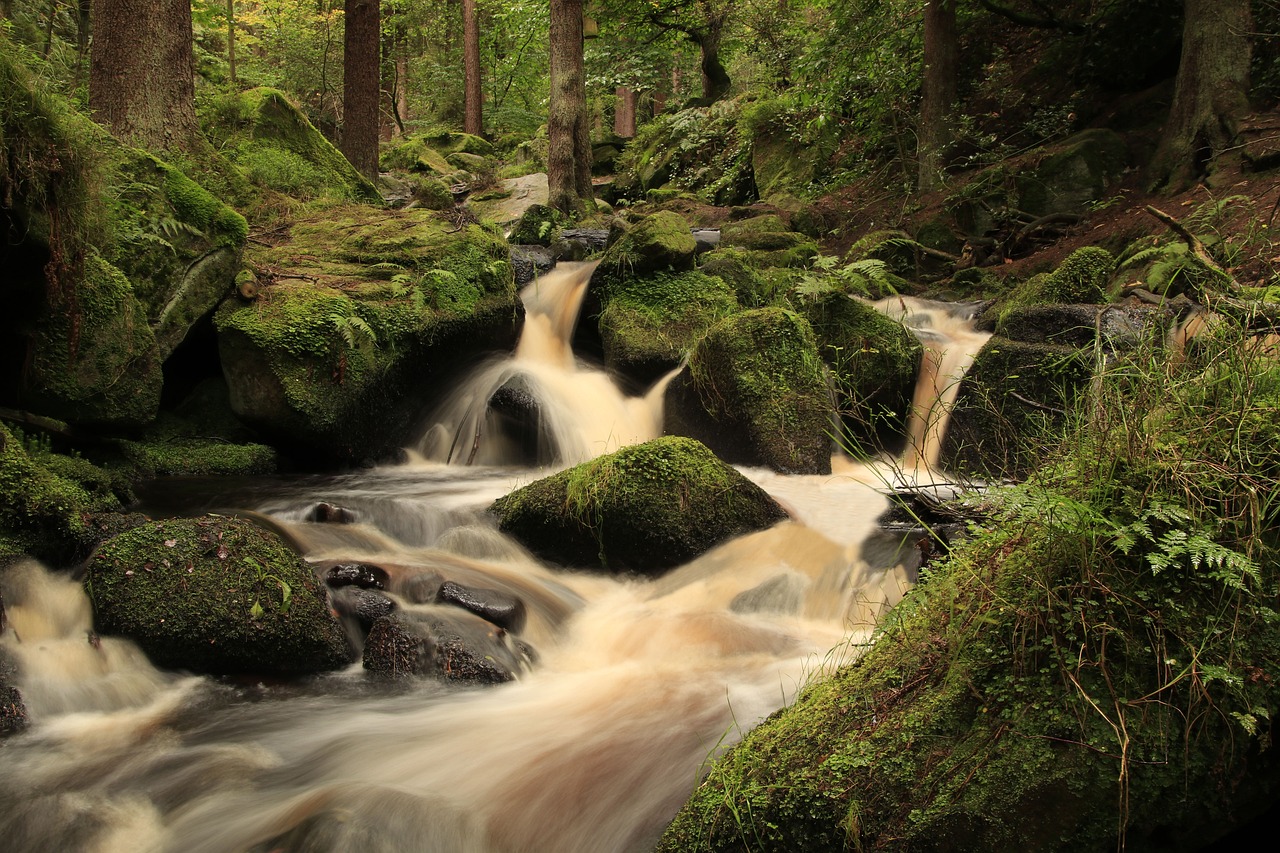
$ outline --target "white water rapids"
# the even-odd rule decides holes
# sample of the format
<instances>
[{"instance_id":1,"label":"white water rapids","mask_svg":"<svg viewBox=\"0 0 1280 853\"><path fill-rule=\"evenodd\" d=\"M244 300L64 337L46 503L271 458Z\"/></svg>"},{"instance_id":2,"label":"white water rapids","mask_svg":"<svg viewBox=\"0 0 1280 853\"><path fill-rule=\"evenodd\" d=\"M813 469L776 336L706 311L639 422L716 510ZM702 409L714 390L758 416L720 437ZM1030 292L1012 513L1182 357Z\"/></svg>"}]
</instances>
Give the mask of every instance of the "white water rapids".
<instances>
[{"instance_id":1,"label":"white water rapids","mask_svg":"<svg viewBox=\"0 0 1280 853\"><path fill-rule=\"evenodd\" d=\"M245 491L205 494L205 506L256 509L286 527L311 559L363 560L405 575L428 570L469 583L513 591L529 603L531 621L522 636L537 650L537 663L514 684L462 690L428 681L396 686L369 682L358 667L301 685L234 684L155 670L129 641L93 636L90 609L78 584L29 562L2 575L9 624L0 644L11 659L33 723L27 732L0 743L0 848L15 851L505 851L623 851L648 849L715 756L771 711L790 701L806 680L857 656L875 622L909 587L911 545L878 531L875 520L889 505L881 490L901 469L840 463L835 476L802 477L746 472L791 511L794 521L730 542L655 581L619 579L546 567L497 532L483 510L494 498L548 471L509 465L512 438L489 420L488 399L514 379L538 401L539 456L561 466L660 434L663 381L642 397L625 398L604 372L578 363L567 346L590 267L576 265L549 275L525 294L530 313L518 353L480 368L442 411L410 464L344 476L255 484ZM918 408L918 448L906 467L927 472L941 428L934 392L959 381L939 354ZM361 523L317 526L300 520L318 500L349 507ZM904 318L947 315L941 308L899 300Z\"/></svg>"}]
</instances>

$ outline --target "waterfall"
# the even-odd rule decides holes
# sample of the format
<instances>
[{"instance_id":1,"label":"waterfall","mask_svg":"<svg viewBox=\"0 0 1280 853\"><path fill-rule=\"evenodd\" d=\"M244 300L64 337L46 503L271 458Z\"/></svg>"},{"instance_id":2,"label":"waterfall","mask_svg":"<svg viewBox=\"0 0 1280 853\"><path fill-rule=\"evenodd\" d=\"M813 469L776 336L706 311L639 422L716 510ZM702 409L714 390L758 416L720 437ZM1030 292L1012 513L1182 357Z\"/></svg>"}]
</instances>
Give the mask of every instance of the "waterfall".
<instances>
[{"instance_id":1,"label":"waterfall","mask_svg":"<svg viewBox=\"0 0 1280 853\"><path fill-rule=\"evenodd\" d=\"M465 379L431 418L431 424L415 450L425 459L437 462L488 465L534 464L571 465L662 434L662 396L674 372L659 380L643 397L625 396L608 374L576 359L570 344L591 275L598 262L560 263L553 271L532 281L520 294L526 309L524 329L514 355L495 359Z\"/></svg>"},{"instance_id":2,"label":"waterfall","mask_svg":"<svg viewBox=\"0 0 1280 853\"><path fill-rule=\"evenodd\" d=\"M29 563L4 575L9 621L0 650L15 662L33 725L4 744L5 773L0 774L0 835L8 850L221 851L459 851L461 853L648 850L711 760L770 712L787 703L808 680L857 657L877 621L909 588L917 555L913 544L880 531L876 520L888 506L884 471L845 465L832 477L780 475L766 470L745 472L788 508L793 520L722 545L655 581L600 576L544 565L499 533L485 511L490 502L519 484L543 475L534 465L567 465L658 434L665 379L641 397L627 397L599 370L578 362L569 345L593 265L566 264L523 292L528 319L516 354L484 364L440 409L419 445L421 459L406 465L331 477L262 480L199 505L229 506L264 514L313 560L367 561L386 568L394 595L401 608L420 606L394 594L416 575L432 572L461 583L506 591L529 604L529 624L521 637L535 648L538 662L516 682L483 690L452 687L426 680L396 686L369 681L358 666L303 684L236 684L155 670L129 641L93 635L81 585ZM955 310L915 300L891 299L876 307L898 318L927 343L924 369L912 416L911 472L927 473L935 465L948 399L981 338L965 332ZM332 526L305 522L317 500L349 508L355 523ZM151 501L188 485L155 483Z\"/></svg>"}]
</instances>

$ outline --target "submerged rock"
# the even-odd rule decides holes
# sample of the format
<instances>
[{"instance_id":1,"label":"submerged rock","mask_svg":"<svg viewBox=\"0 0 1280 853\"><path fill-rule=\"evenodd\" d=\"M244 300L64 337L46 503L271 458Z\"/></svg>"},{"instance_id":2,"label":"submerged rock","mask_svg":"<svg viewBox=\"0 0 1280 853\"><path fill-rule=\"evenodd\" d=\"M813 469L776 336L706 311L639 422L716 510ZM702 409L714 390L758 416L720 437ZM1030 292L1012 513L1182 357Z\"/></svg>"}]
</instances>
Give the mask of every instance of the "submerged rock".
<instances>
[{"instance_id":1,"label":"submerged rock","mask_svg":"<svg viewBox=\"0 0 1280 853\"><path fill-rule=\"evenodd\" d=\"M523 628L527 618L526 606L520 598L502 590L466 586L452 581L445 581L439 589L435 600L440 603L452 605L468 611L499 627L518 634Z\"/></svg>"},{"instance_id":2,"label":"submerged rock","mask_svg":"<svg viewBox=\"0 0 1280 853\"><path fill-rule=\"evenodd\" d=\"M310 567L275 535L242 519L211 517L154 522L122 533L104 544L89 562L84 585L94 607L95 625L101 633L129 636L161 667L217 674L241 673L286 676L305 675L341 667L354 655L323 587Z\"/></svg>"},{"instance_id":3,"label":"submerged rock","mask_svg":"<svg viewBox=\"0 0 1280 853\"><path fill-rule=\"evenodd\" d=\"M777 307L743 312L716 323L698 343L690 357L688 372L677 377L667 391L666 432L691 436L705 443L720 457L732 463L766 466L785 473L829 473L835 414L811 327L802 317Z\"/></svg>"},{"instance_id":4,"label":"submerged rock","mask_svg":"<svg viewBox=\"0 0 1280 853\"><path fill-rule=\"evenodd\" d=\"M335 591L332 597L334 607L339 615L355 621L366 635L378 619L395 613L398 609L395 600L377 590L352 587L344 587Z\"/></svg>"},{"instance_id":5,"label":"submerged rock","mask_svg":"<svg viewBox=\"0 0 1280 853\"><path fill-rule=\"evenodd\" d=\"M497 500L489 509L498 517L500 527L542 558L566 566L655 575L684 563L729 538L770 526L788 516L768 494L714 455L707 447L689 438L670 436L629 447L535 482Z\"/></svg>"},{"instance_id":6,"label":"submerged rock","mask_svg":"<svg viewBox=\"0 0 1280 853\"><path fill-rule=\"evenodd\" d=\"M377 676L392 679L425 676L453 682L495 684L515 680L526 659L522 648L509 637L506 631L479 617L457 608L436 607L426 611L405 611L376 620L367 638L363 658L364 669Z\"/></svg>"},{"instance_id":7,"label":"submerged rock","mask_svg":"<svg viewBox=\"0 0 1280 853\"><path fill-rule=\"evenodd\" d=\"M386 570L378 566L367 563L338 563L331 566L325 573L325 583L331 588L339 588L347 586L355 586L364 589L386 590L389 586L389 576Z\"/></svg>"},{"instance_id":8,"label":"submerged rock","mask_svg":"<svg viewBox=\"0 0 1280 853\"><path fill-rule=\"evenodd\" d=\"M305 520L314 523L339 524L348 524L355 523L358 519L356 513L350 509L325 502L318 502L306 515Z\"/></svg>"}]
</instances>

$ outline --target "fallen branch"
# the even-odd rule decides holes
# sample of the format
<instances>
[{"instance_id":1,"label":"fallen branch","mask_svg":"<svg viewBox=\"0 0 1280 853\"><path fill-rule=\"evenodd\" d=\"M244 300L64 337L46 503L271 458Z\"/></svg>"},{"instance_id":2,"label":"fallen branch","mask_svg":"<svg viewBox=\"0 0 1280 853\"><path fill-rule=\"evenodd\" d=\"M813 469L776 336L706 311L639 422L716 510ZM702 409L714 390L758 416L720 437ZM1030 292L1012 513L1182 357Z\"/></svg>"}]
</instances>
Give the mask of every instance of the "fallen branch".
<instances>
[{"instance_id":1,"label":"fallen branch","mask_svg":"<svg viewBox=\"0 0 1280 853\"><path fill-rule=\"evenodd\" d=\"M1181 238L1193 255L1198 260L1208 269L1218 275L1223 282L1227 291L1235 295L1239 292L1240 286L1233 276L1224 269L1214 260L1201 240L1193 234L1181 223L1177 219L1153 206L1148 205L1143 209L1168 227Z\"/></svg>"}]
</instances>

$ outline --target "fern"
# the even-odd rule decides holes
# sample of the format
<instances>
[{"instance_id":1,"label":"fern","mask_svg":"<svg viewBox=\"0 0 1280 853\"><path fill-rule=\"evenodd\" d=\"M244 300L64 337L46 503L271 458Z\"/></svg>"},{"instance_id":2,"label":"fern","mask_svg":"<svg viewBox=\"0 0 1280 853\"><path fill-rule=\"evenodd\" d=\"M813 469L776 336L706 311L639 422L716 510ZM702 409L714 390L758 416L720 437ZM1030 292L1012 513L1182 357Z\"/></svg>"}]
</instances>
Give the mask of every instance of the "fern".
<instances>
[{"instance_id":1,"label":"fern","mask_svg":"<svg viewBox=\"0 0 1280 853\"><path fill-rule=\"evenodd\" d=\"M376 347L377 341L374 331L365 320L357 316L333 313L329 315L329 321L340 334L349 348L356 349L364 342Z\"/></svg>"}]
</instances>

